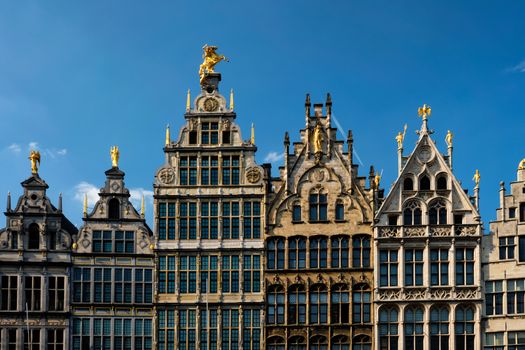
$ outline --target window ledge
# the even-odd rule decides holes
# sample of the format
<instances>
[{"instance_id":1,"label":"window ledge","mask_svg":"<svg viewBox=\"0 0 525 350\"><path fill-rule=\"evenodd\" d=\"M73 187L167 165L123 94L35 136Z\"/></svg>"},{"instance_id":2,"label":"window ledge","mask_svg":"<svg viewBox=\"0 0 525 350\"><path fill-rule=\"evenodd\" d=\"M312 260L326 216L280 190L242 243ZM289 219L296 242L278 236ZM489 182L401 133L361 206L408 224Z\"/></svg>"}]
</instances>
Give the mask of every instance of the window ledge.
<instances>
[{"instance_id":1,"label":"window ledge","mask_svg":"<svg viewBox=\"0 0 525 350\"><path fill-rule=\"evenodd\" d=\"M309 220L308 222L311 224L328 224L331 222L328 220Z\"/></svg>"}]
</instances>

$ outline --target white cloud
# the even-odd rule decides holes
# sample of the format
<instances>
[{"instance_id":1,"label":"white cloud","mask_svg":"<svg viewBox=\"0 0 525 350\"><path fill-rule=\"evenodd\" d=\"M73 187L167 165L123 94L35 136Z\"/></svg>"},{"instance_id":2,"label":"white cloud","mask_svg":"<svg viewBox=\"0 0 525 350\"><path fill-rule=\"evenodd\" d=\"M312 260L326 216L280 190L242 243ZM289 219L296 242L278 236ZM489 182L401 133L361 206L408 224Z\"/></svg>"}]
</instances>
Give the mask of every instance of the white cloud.
<instances>
[{"instance_id":1,"label":"white cloud","mask_svg":"<svg viewBox=\"0 0 525 350\"><path fill-rule=\"evenodd\" d=\"M273 163L278 161L284 158L284 153L280 153L280 154L276 152L269 152L264 159L265 162L268 162Z\"/></svg>"},{"instance_id":2,"label":"white cloud","mask_svg":"<svg viewBox=\"0 0 525 350\"><path fill-rule=\"evenodd\" d=\"M130 190L130 199L132 203L133 203L135 207L140 208L142 197L143 195L145 199L145 203L153 203L153 191L147 190L143 188L133 188L131 189Z\"/></svg>"},{"instance_id":3,"label":"white cloud","mask_svg":"<svg viewBox=\"0 0 525 350\"><path fill-rule=\"evenodd\" d=\"M65 156L67 153L67 149L63 148L65 149L60 149L56 152L58 155Z\"/></svg>"},{"instance_id":4,"label":"white cloud","mask_svg":"<svg viewBox=\"0 0 525 350\"><path fill-rule=\"evenodd\" d=\"M28 149L31 150L36 150L40 147L38 147L38 143L33 141L34 142L30 142L28 145Z\"/></svg>"},{"instance_id":5,"label":"white cloud","mask_svg":"<svg viewBox=\"0 0 525 350\"><path fill-rule=\"evenodd\" d=\"M525 73L525 60L523 60L515 66L510 69L510 71L516 72Z\"/></svg>"},{"instance_id":6,"label":"white cloud","mask_svg":"<svg viewBox=\"0 0 525 350\"><path fill-rule=\"evenodd\" d=\"M92 207L99 199L99 189L94 185L84 181L83 181L75 186L74 191L74 199L79 201L83 203L85 194L87 196L88 202L88 206Z\"/></svg>"},{"instance_id":7,"label":"white cloud","mask_svg":"<svg viewBox=\"0 0 525 350\"><path fill-rule=\"evenodd\" d=\"M21 148L19 144L13 143L7 147L8 150L16 154L19 154L21 152Z\"/></svg>"}]
</instances>

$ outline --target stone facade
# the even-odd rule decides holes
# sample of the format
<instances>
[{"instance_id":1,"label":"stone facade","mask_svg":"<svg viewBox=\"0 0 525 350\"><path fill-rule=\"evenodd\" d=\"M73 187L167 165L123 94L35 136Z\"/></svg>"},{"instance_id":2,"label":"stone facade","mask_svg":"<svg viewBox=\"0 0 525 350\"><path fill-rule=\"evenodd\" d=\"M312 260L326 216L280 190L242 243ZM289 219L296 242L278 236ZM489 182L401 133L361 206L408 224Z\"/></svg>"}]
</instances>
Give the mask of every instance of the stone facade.
<instances>
[{"instance_id":1,"label":"stone facade","mask_svg":"<svg viewBox=\"0 0 525 350\"><path fill-rule=\"evenodd\" d=\"M89 214L85 207L84 224L80 229L72 253L73 268L71 278L72 286L71 303L72 329L72 343L70 349L78 350L101 349L125 349L148 350L153 348L153 282L154 275L153 234L144 219L144 213L138 213L130 201L130 194L124 183L124 173L116 165L105 172L106 178L104 187L100 189L99 198Z\"/></svg>"},{"instance_id":2,"label":"stone facade","mask_svg":"<svg viewBox=\"0 0 525 350\"><path fill-rule=\"evenodd\" d=\"M9 195L6 213L6 229L0 230L0 339L2 349L11 349L16 350L29 349L33 350L69 348L69 323L70 302L69 283L71 264L70 248L72 243L72 238L78 231L62 213L61 196L57 209L46 195L47 184L35 171L31 177L21 183L24 191L13 210L11 206L11 200Z\"/></svg>"},{"instance_id":3,"label":"stone facade","mask_svg":"<svg viewBox=\"0 0 525 350\"><path fill-rule=\"evenodd\" d=\"M293 143L291 151L289 138L286 132L284 143L284 166L279 169L279 177L271 179L270 205L267 215L265 288L266 292L266 335L267 349L351 349L371 349L373 341L372 293L373 289L372 218L380 195L373 186L366 188L366 177L358 177L358 167L352 160L353 139L350 131L347 141L348 147L345 151L344 141L337 139L337 129L331 125L331 112L332 104L329 94L325 105L314 103L312 115L309 95L306 102L305 129L300 130L300 141Z\"/></svg>"},{"instance_id":4,"label":"stone facade","mask_svg":"<svg viewBox=\"0 0 525 350\"><path fill-rule=\"evenodd\" d=\"M225 99L219 92L220 73L209 73L201 83L201 92L190 106L189 93L187 110L184 116L186 120L175 141L171 141L168 129L165 148L165 163L156 173L154 187L157 283L156 288L156 342L159 349L259 349L264 347L262 336L263 302L263 235L266 190L264 169L255 163L255 146L253 140L243 141L233 108L233 95L228 106Z\"/></svg>"},{"instance_id":5,"label":"stone facade","mask_svg":"<svg viewBox=\"0 0 525 350\"><path fill-rule=\"evenodd\" d=\"M376 216L374 227L374 245L375 267L374 271L375 297L375 333L377 348L386 350L403 349L420 350L481 349L481 246L482 228L479 214L476 206L479 188L476 186L474 198L469 198L452 172L452 143L449 139L448 155L442 155L429 135L433 132L427 129L427 116L423 116L423 123L415 149L408 157L403 156L403 146L400 142L398 152L399 175Z\"/></svg>"},{"instance_id":6,"label":"stone facade","mask_svg":"<svg viewBox=\"0 0 525 350\"><path fill-rule=\"evenodd\" d=\"M525 257L525 162L521 161L517 173L517 180L510 183L510 192L507 194L503 181L500 185L500 206L497 210L497 219L490 223L490 234L483 237L483 253L482 257L485 301L483 327L485 332L484 349L520 349L525 348L525 271L524 267Z\"/></svg>"}]
</instances>

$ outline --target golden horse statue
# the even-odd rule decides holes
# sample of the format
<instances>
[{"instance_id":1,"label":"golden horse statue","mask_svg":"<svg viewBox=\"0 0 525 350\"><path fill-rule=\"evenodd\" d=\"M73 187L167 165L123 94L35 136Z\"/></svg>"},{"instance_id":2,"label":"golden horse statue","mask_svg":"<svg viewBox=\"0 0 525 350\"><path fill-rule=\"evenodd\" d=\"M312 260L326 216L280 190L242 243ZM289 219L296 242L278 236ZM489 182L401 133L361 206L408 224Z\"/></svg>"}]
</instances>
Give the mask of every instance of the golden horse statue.
<instances>
[{"instance_id":1,"label":"golden horse statue","mask_svg":"<svg viewBox=\"0 0 525 350\"><path fill-rule=\"evenodd\" d=\"M37 174L38 172L38 167L40 164L40 155L39 151L31 150L30 153L29 159L31 162L31 169L33 174Z\"/></svg>"},{"instance_id":2,"label":"golden horse statue","mask_svg":"<svg viewBox=\"0 0 525 350\"><path fill-rule=\"evenodd\" d=\"M216 46L209 46L206 44L203 48L204 51L203 56L204 62L200 65L199 72L201 85L206 75L214 72L214 68L216 64L223 60L227 62L229 61L224 55L220 55L215 52L219 48Z\"/></svg>"}]
</instances>

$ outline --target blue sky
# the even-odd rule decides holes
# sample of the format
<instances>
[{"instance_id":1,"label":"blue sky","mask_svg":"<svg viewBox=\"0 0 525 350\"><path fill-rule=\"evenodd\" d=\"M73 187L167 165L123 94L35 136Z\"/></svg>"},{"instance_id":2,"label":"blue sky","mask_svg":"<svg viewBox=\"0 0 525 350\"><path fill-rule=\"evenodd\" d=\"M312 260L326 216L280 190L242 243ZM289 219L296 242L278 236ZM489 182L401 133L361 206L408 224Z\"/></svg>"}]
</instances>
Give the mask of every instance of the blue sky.
<instances>
[{"instance_id":1,"label":"blue sky","mask_svg":"<svg viewBox=\"0 0 525 350\"><path fill-rule=\"evenodd\" d=\"M273 161L276 176L284 132L288 130L293 141L298 139L298 131L304 124L304 95L309 91L314 102L323 102L328 91L332 94L334 114L344 130L353 129L356 152L363 163L359 174L366 175L370 164L383 171L383 184L387 189L397 176L395 134L407 123L406 151L412 150L420 124L416 108L426 102L433 108L430 126L441 150L445 151L444 137L448 128L455 134L455 174L472 193L472 173L479 168L481 175L481 207L484 223L494 219L500 181L515 180L517 164L524 156L525 112L521 105L525 95L525 1L266 1L262 2L244 1L156 1L127 1L60 1L0 2L0 165L0 196L11 191L15 201L22 191L19 183L31 174L27 155L31 144L42 151L41 175L50 186L49 194L55 204L60 191L64 196L64 211L74 223L81 224L81 193L103 187L104 173L110 166L109 147L118 144L121 150L120 166L126 173L126 183L137 197L144 192L148 199L147 218L151 225L151 191L154 173L163 162L164 127L169 122L175 135L184 121L186 90L199 91L197 71L204 43L215 44L232 61L217 66L222 75L221 92L235 89L237 120L248 139L250 123L256 123L257 162Z\"/></svg>"}]
</instances>

